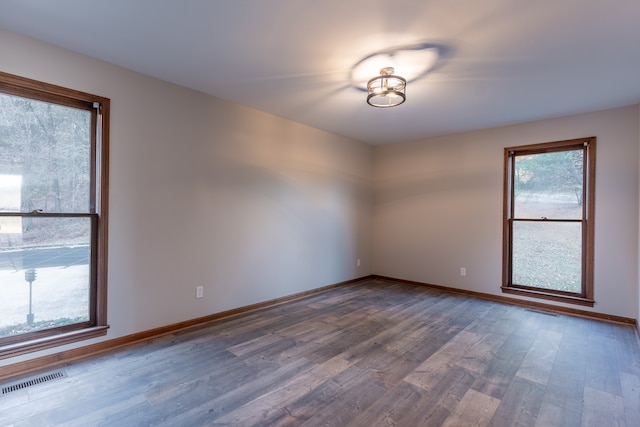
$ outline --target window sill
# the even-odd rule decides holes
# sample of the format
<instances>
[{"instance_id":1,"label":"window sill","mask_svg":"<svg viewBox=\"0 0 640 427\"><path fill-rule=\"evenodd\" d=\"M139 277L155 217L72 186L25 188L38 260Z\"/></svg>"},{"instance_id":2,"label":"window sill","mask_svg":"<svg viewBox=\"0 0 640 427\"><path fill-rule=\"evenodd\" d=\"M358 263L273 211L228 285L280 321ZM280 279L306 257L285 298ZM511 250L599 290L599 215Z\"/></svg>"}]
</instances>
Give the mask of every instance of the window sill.
<instances>
[{"instance_id":1,"label":"window sill","mask_svg":"<svg viewBox=\"0 0 640 427\"><path fill-rule=\"evenodd\" d=\"M42 350L106 335L109 326L95 326L82 329L22 342L7 345L0 347L0 359L4 359Z\"/></svg>"},{"instance_id":2,"label":"window sill","mask_svg":"<svg viewBox=\"0 0 640 427\"><path fill-rule=\"evenodd\" d=\"M542 290L537 290L511 287L507 286L502 286L501 288L503 293L506 293L543 299L559 302L567 303L584 306L593 307L596 302L592 299L569 295L565 295L549 292Z\"/></svg>"}]
</instances>

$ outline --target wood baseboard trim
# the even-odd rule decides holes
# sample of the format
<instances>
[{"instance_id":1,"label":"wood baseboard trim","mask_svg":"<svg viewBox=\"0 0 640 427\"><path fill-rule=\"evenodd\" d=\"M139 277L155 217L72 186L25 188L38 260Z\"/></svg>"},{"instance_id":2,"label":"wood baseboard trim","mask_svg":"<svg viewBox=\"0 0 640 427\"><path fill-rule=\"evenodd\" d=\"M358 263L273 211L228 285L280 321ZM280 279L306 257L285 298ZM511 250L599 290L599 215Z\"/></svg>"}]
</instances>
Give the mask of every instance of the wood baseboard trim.
<instances>
[{"instance_id":1,"label":"wood baseboard trim","mask_svg":"<svg viewBox=\"0 0 640 427\"><path fill-rule=\"evenodd\" d=\"M210 315L168 325L109 340L24 361L0 367L0 382L12 381L18 378L61 367L74 362L118 349L125 346L145 341L193 327L239 315L268 308L291 301L318 294L336 288L371 279L403 283L419 286L424 286L449 292L471 296L503 303L545 310L565 314L630 325L634 326L638 340L640 341L640 323L635 319L556 306L554 305L465 290L444 286L378 275L370 275L266 301L221 312Z\"/></svg>"},{"instance_id":2,"label":"wood baseboard trim","mask_svg":"<svg viewBox=\"0 0 640 427\"><path fill-rule=\"evenodd\" d=\"M59 368L67 364L121 348L125 346L155 338L189 328L198 326L239 315L268 308L299 299L325 292L329 290L355 283L371 278L371 275L349 280L294 294L209 315L148 330L56 353L0 367L0 382L12 381L21 377L33 375L41 372Z\"/></svg>"},{"instance_id":3,"label":"wood baseboard trim","mask_svg":"<svg viewBox=\"0 0 640 427\"><path fill-rule=\"evenodd\" d=\"M383 280L428 287L445 291L472 296L493 301L543 310L592 319L632 325L638 331L639 326L636 319L594 312L532 301L524 300L497 295L487 294L485 293L426 283L377 275L372 275L372 278Z\"/></svg>"}]
</instances>

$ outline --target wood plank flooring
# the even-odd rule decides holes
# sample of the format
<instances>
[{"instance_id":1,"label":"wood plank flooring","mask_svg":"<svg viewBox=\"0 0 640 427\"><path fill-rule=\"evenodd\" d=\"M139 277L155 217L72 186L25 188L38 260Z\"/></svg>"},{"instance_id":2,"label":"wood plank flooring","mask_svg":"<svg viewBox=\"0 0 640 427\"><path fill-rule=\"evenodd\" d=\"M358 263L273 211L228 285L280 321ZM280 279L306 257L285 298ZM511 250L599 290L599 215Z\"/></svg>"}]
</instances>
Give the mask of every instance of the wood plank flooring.
<instances>
[{"instance_id":1,"label":"wood plank flooring","mask_svg":"<svg viewBox=\"0 0 640 427\"><path fill-rule=\"evenodd\" d=\"M0 396L0 426L336 426L562 426L640 426L640 349L633 327L536 311L438 290L378 279L370 279L306 298L193 328L64 367L66 377Z\"/></svg>"}]
</instances>

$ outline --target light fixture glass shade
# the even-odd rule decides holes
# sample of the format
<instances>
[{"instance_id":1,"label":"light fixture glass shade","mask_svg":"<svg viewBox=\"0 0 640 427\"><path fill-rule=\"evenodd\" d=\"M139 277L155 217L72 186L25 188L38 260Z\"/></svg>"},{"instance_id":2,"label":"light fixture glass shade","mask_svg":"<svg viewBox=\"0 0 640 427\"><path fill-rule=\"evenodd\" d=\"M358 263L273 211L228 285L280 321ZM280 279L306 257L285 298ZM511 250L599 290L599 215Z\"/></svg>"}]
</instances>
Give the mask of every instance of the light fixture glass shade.
<instances>
[{"instance_id":1,"label":"light fixture glass shade","mask_svg":"<svg viewBox=\"0 0 640 427\"><path fill-rule=\"evenodd\" d=\"M373 78L368 82L367 87L368 94L367 99L367 103L375 107L379 107L383 108L396 106L402 104L406 99L405 93L406 85L406 80L401 77L393 75L394 71L394 67L385 67L380 70L380 76Z\"/></svg>"}]
</instances>

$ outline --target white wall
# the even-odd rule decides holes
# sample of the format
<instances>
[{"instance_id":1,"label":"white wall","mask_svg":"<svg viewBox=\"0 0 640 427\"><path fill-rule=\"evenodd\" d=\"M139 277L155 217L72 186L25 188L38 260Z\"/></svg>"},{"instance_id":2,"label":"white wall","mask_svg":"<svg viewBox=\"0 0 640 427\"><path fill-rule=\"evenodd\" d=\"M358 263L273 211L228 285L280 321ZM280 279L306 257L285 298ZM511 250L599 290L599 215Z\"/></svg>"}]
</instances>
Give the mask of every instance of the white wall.
<instances>
[{"instance_id":1,"label":"white wall","mask_svg":"<svg viewBox=\"0 0 640 427\"><path fill-rule=\"evenodd\" d=\"M503 171L503 147L593 136L597 138L594 288L596 304L592 311L632 318L638 318L638 167L639 161L638 106L623 108L442 137L421 141L377 147L374 156L374 273L381 275L497 295L501 295L501 262ZM460 277L460 267L467 267L467 277Z\"/></svg>"},{"instance_id":2,"label":"white wall","mask_svg":"<svg viewBox=\"0 0 640 427\"><path fill-rule=\"evenodd\" d=\"M502 147L596 135L598 139L596 228L595 311L629 317L640 317L638 289L638 211L639 115L638 106L375 148L137 74L99 61L0 30L0 70L108 97L112 101L109 261L109 332L106 337L1 361L0 366L103 340L113 338L374 273L499 295L501 273ZM194 298L195 285L205 286L205 299ZM461 266L468 268L466 278L458 276ZM377 192L372 202L372 175ZM363 261L360 269L355 267L357 257Z\"/></svg>"},{"instance_id":3,"label":"white wall","mask_svg":"<svg viewBox=\"0 0 640 427\"><path fill-rule=\"evenodd\" d=\"M371 274L371 203L372 147L198 93L14 34L0 31L0 70L111 98L111 125L108 320L111 327L106 337L0 362L0 366L105 339L110 339ZM204 285L204 299L195 300L195 286ZM356 269L357 258L363 261Z\"/></svg>"}]
</instances>

